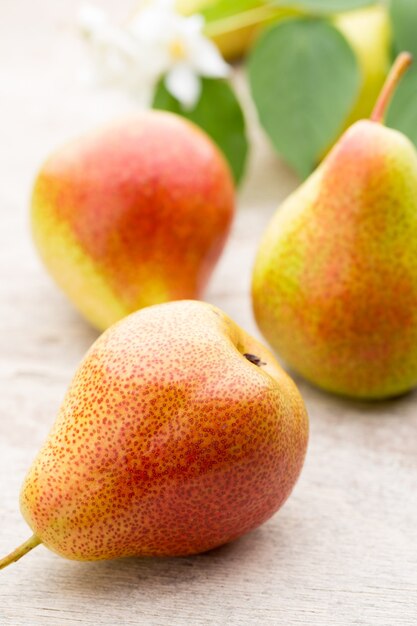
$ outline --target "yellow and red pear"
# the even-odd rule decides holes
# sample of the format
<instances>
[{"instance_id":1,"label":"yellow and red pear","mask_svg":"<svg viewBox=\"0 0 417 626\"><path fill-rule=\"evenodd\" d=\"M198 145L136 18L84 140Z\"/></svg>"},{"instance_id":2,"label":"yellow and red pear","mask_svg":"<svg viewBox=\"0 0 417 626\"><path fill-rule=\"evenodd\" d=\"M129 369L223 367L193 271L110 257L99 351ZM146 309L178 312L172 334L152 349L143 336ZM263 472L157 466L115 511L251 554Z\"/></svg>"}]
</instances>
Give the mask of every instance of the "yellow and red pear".
<instances>
[{"instance_id":1,"label":"yellow and red pear","mask_svg":"<svg viewBox=\"0 0 417 626\"><path fill-rule=\"evenodd\" d=\"M284 202L270 224L260 245L253 275L253 304L257 322L265 337L289 365L318 386L336 393L366 398L381 398L406 392L417 384L417 153L410 141L400 132L384 127L381 123L385 108L400 77L411 61L411 56L404 52L397 60L378 101L371 119L357 122L346 132L314 174Z\"/></svg>"},{"instance_id":2,"label":"yellow and red pear","mask_svg":"<svg viewBox=\"0 0 417 626\"><path fill-rule=\"evenodd\" d=\"M34 188L32 204L32 223L34 239L40 254L51 275L83 315L101 330L128 314L142 307L171 300L200 297L224 245L234 213L234 186L229 168L219 150L202 130L179 116L147 110L90 133L73 141L50 156L39 173Z\"/></svg>"},{"instance_id":3,"label":"yellow and red pear","mask_svg":"<svg viewBox=\"0 0 417 626\"><path fill-rule=\"evenodd\" d=\"M300 473L307 445L308 421L303 402L295 385L279 366L271 353L213 305L195 301L180 301L146 308L129 316L103 333L84 358L69 388L52 431L27 475L21 494L21 511L35 535L0 563L0 570L41 542L65 558L81 560L94 560L139 555L186 555L205 551L235 539L266 521L287 499Z\"/></svg>"}]
</instances>

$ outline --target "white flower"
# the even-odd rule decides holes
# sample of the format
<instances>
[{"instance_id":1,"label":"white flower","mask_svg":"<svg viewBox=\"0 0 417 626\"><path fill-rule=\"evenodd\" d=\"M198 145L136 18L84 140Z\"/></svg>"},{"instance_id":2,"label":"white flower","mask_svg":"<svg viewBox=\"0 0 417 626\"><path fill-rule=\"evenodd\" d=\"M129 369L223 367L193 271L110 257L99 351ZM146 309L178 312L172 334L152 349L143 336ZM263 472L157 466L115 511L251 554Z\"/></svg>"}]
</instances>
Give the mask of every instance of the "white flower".
<instances>
[{"instance_id":1,"label":"white flower","mask_svg":"<svg viewBox=\"0 0 417 626\"><path fill-rule=\"evenodd\" d=\"M90 82L95 82L125 87L131 90L141 89L145 86L147 75L146 68L146 60L139 44L122 26L112 24L105 12L92 5L82 5L78 15L78 19L81 30L90 46L92 64L82 74L82 78Z\"/></svg>"},{"instance_id":2,"label":"white flower","mask_svg":"<svg viewBox=\"0 0 417 626\"><path fill-rule=\"evenodd\" d=\"M113 83L123 84L130 88L141 89L153 88L161 77L165 75L165 83L168 90L186 108L193 108L198 101L201 91L200 76L213 77L227 77L230 69L221 56L215 45L203 35L204 19L199 15L184 17L175 11L174 0L149 0L125 26L113 26L105 14L97 8L87 5L80 13L80 22L83 30L92 45L99 77Z\"/></svg>"}]
</instances>

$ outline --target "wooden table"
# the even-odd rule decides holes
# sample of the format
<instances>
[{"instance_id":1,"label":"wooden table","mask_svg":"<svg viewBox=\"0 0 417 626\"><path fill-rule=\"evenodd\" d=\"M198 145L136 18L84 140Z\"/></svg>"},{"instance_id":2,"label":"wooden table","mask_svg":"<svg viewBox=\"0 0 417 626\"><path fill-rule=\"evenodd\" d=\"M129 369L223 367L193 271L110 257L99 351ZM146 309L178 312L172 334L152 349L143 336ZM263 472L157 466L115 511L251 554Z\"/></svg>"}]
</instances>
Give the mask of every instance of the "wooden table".
<instances>
[{"instance_id":1,"label":"wooden table","mask_svg":"<svg viewBox=\"0 0 417 626\"><path fill-rule=\"evenodd\" d=\"M389 402L368 404L342 400L325 394L298 380L311 417L311 441L303 474L287 505L263 527L234 543L198 557L178 559L134 559L96 563L67 562L41 547L0 574L0 624L9 626L118 625L228 624L235 625L319 625L408 626L417 623L417 393ZM80 359L97 334L76 313L46 275L32 247L28 226L29 193L35 172L43 158L55 145L105 120L136 107L122 94L84 89L75 77L85 57L72 22L77 3L42 0L32 3L21 0L2 0L0 12L1 123L0 288L1 319L0 384L0 554L5 554L28 536L28 529L18 511L18 493L25 471L49 430L68 383ZM278 202L297 185L296 179L271 151L254 123L250 128L255 143L248 175L240 195L239 210L231 239L208 290L207 299L221 307L248 331L258 335L251 313L248 289L256 243ZM106 1L115 15L125 15L131 7L131 1Z\"/></svg>"}]
</instances>

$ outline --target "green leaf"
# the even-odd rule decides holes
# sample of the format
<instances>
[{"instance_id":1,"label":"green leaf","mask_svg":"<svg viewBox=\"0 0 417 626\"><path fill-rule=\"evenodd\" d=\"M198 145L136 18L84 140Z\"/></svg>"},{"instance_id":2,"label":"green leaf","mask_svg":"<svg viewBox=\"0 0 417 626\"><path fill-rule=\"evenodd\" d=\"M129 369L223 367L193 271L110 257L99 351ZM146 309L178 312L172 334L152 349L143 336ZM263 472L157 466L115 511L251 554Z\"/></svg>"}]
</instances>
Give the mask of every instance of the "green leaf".
<instances>
[{"instance_id":1,"label":"green leaf","mask_svg":"<svg viewBox=\"0 0 417 626\"><path fill-rule=\"evenodd\" d=\"M386 125L401 131L417 146L417 67L412 67L401 80L401 82L396 91L386 117Z\"/></svg>"},{"instance_id":2,"label":"green leaf","mask_svg":"<svg viewBox=\"0 0 417 626\"><path fill-rule=\"evenodd\" d=\"M328 14L332 14L340 12L353 10L367 6L381 3L381 1L375 0L276 0L272 3L276 6L279 6L295 8L303 11L307 11L313 13Z\"/></svg>"},{"instance_id":3,"label":"green leaf","mask_svg":"<svg viewBox=\"0 0 417 626\"><path fill-rule=\"evenodd\" d=\"M357 96L360 83L360 73L355 55L345 39L338 30L325 20L303 18L284 21L269 29L257 42L249 59L249 77L251 90L261 123L276 149L301 177L305 177L314 169L319 157L337 136Z\"/></svg>"},{"instance_id":4,"label":"green leaf","mask_svg":"<svg viewBox=\"0 0 417 626\"><path fill-rule=\"evenodd\" d=\"M243 176L248 150L248 144L246 136L245 121L241 107L230 85L225 80L203 78L202 83L202 91L200 99L193 110L184 110L179 102L167 90L162 80L154 96L153 108L167 110L183 116L195 123L206 131L218 145L223 152L230 165L235 181L239 182Z\"/></svg>"},{"instance_id":5,"label":"green leaf","mask_svg":"<svg viewBox=\"0 0 417 626\"><path fill-rule=\"evenodd\" d=\"M390 12L393 31L394 49L397 53L405 50L411 52L414 56L414 63L402 79L395 92L386 117L386 125L401 131L417 146L417 68L416 64L417 56L417 0L390 0Z\"/></svg>"},{"instance_id":6,"label":"green leaf","mask_svg":"<svg viewBox=\"0 0 417 626\"><path fill-rule=\"evenodd\" d=\"M390 5L390 13L393 31L394 45L396 52L404 51L408 51L417 56L417 4L416 0L391 0Z\"/></svg>"}]
</instances>

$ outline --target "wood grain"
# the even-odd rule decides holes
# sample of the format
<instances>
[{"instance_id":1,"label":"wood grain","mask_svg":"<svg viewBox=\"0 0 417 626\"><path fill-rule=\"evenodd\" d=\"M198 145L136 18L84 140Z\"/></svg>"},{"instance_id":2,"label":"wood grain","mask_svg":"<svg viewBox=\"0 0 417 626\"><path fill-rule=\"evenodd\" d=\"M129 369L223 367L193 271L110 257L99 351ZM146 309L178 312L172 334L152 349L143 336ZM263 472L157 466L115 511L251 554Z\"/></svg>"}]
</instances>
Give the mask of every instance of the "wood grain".
<instances>
[{"instance_id":1,"label":"wood grain","mask_svg":"<svg viewBox=\"0 0 417 626\"><path fill-rule=\"evenodd\" d=\"M217 624L409 626L417 624L417 392L391 402L369 404L345 401L324 394L298 380L311 417L311 441L304 472L290 500L279 514L258 530L230 545L198 557L179 559L139 559L87 564L64 561L41 546L0 574L0 625L15 626ZM1 145L0 230L0 494L0 554L5 554L30 535L18 511L18 492L25 472L48 431L74 368L98 333L86 325L49 280L32 249L28 225L28 202L33 177L42 159L56 145L94 125L136 107L125 95L84 89L75 78L84 57L72 22L77 4L40 0L36 3L2 0L0 48ZM241 192L239 210L232 236L206 297L224 309L249 331L258 335L251 313L249 294L250 273L257 241L277 204L296 184L296 179L272 153L254 123L250 130L255 144L247 180ZM129 12L131 1L106 1L115 16ZM244 92L243 81L236 77Z\"/></svg>"}]
</instances>

